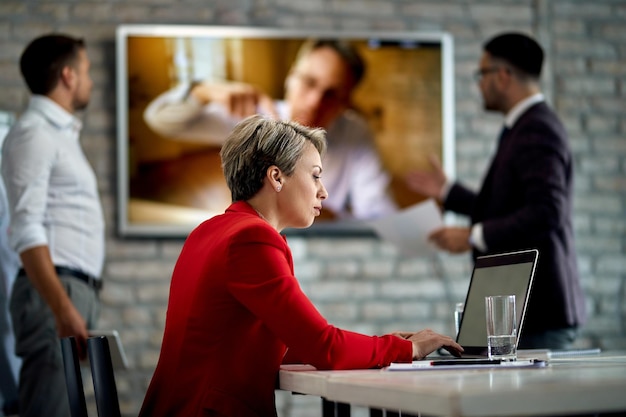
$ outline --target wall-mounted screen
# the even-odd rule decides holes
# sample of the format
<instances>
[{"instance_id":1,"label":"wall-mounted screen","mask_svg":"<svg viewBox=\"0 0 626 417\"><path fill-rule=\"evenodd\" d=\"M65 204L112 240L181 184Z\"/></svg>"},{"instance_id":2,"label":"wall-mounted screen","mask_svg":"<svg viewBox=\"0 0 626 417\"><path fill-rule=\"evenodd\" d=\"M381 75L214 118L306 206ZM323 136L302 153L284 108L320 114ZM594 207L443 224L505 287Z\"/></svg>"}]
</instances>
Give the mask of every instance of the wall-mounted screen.
<instances>
[{"instance_id":1,"label":"wall-mounted screen","mask_svg":"<svg viewBox=\"0 0 626 417\"><path fill-rule=\"evenodd\" d=\"M290 233L350 234L371 233L363 221L392 213L421 201L423 197L409 190L403 179L408 170L429 167L427 156L433 153L440 156L447 174L454 175L452 37L445 33L413 32L316 32L265 28L163 25L122 25L117 29L118 165L118 232L124 236L184 237L202 221L223 212L232 201L222 173L219 153L222 142L239 119L230 105L215 98L223 91L250 88L266 100L259 100L255 111L277 117L322 125L327 129L329 147L323 161L324 171L322 178L329 192L322 215L310 229L286 231ZM334 55L319 52L325 43L349 49L340 62L350 62L342 76L351 82L338 84L337 69L331 71ZM307 109L316 99L324 117L306 119ZM341 109L332 113L339 98L343 100ZM348 98L343 96L346 84L350 86ZM358 67L363 75L356 83Z\"/></svg>"}]
</instances>

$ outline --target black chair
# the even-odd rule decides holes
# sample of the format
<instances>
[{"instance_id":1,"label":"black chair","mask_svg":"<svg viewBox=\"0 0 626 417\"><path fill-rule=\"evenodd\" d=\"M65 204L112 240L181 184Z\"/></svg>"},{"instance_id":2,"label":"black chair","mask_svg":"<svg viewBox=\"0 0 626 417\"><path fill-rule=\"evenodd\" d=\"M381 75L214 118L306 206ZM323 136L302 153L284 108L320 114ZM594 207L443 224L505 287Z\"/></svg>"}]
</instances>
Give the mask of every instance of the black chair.
<instances>
[{"instance_id":1,"label":"black chair","mask_svg":"<svg viewBox=\"0 0 626 417\"><path fill-rule=\"evenodd\" d=\"M121 417L118 396L109 346L107 338L103 336L89 338L87 341L87 348L91 368L97 409L99 417Z\"/></svg>"},{"instance_id":2,"label":"black chair","mask_svg":"<svg viewBox=\"0 0 626 417\"><path fill-rule=\"evenodd\" d=\"M61 345L64 367L71 417L88 417L81 373L80 368L76 338L72 336L70 337L61 338Z\"/></svg>"}]
</instances>

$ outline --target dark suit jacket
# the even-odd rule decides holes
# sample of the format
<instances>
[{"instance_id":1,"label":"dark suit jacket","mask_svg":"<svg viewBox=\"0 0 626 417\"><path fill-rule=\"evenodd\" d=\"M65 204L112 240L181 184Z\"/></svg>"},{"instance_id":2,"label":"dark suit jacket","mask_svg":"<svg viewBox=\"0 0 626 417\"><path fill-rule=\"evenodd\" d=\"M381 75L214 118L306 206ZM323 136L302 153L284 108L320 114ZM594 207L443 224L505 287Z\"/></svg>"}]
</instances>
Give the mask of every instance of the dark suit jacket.
<instances>
[{"instance_id":1,"label":"dark suit jacket","mask_svg":"<svg viewBox=\"0 0 626 417\"><path fill-rule=\"evenodd\" d=\"M488 254L534 248L539 250L539 259L522 335L548 330L580 325L585 321L585 302L579 279L574 243L572 221L573 163L566 132L554 112L544 102L533 105L521 116L500 144L478 195L459 184L453 185L444 204L445 209L471 216L471 224L482 223L485 242L488 249ZM474 250L474 256L483 255Z\"/></svg>"},{"instance_id":2,"label":"dark suit jacket","mask_svg":"<svg viewBox=\"0 0 626 417\"><path fill-rule=\"evenodd\" d=\"M412 355L412 342L391 335L375 337L337 329L325 320L302 291L294 275L291 252L284 238L266 222L246 202L236 202L224 214L208 220L196 228L187 239L175 267L172 278L163 340L159 360L144 401L140 416L162 417L223 416L234 417L275 416L274 389L281 363L309 363L320 369L371 368L385 366L393 361L410 363Z\"/></svg>"}]
</instances>

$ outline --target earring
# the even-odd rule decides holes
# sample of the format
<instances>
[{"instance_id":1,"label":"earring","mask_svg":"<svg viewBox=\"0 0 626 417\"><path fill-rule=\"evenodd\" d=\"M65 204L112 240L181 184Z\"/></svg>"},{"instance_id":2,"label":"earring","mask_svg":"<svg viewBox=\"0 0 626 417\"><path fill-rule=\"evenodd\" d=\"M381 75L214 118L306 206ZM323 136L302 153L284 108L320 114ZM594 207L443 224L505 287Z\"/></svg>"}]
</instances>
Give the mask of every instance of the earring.
<instances>
[{"instance_id":1,"label":"earring","mask_svg":"<svg viewBox=\"0 0 626 417\"><path fill-rule=\"evenodd\" d=\"M281 186L277 186L276 189L277 192L280 192L282 188Z\"/></svg>"}]
</instances>

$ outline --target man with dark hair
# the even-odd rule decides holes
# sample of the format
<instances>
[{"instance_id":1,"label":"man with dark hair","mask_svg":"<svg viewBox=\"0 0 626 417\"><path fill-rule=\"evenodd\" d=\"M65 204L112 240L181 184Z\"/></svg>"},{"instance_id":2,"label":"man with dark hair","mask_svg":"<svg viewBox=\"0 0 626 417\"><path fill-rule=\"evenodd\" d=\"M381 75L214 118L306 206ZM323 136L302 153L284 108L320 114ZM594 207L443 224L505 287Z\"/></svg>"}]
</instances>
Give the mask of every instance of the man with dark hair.
<instances>
[{"instance_id":1,"label":"man with dark hair","mask_svg":"<svg viewBox=\"0 0 626 417\"><path fill-rule=\"evenodd\" d=\"M89 74L90 63L82 40L59 34L49 34L36 39L27 46L20 59L22 74L32 94L28 107L8 133L2 149L2 175L6 187L10 212L10 245L19 255L21 263L13 289L10 306L16 340L16 352L22 359L19 381L19 413L21 417L48 416L67 417L69 410L59 337L75 336L78 341L81 356L85 356L84 350L89 328L93 328L99 313L98 293L104 257L104 221L94 173L79 144L80 120L73 114L87 106L93 84Z\"/></svg>"},{"instance_id":2,"label":"man with dark hair","mask_svg":"<svg viewBox=\"0 0 626 417\"><path fill-rule=\"evenodd\" d=\"M585 304L578 273L572 223L573 162L566 132L555 113L546 104L539 87L539 80L543 59L543 50L531 37L517 33L507 33L495 37L486 43L475 76L482 94L485 110L500 112L505 115L505 122L496 153L479 192L474 192L457 183L448 180L435 157L431 159L433 170L426 172L414 172L408 175L407 182L414 190L442 201L445 209L469 216L471 220L471 227L445 227L434 232L430 237L437 246L454 254L472 249L474 256L532 248L539 249L539 259L519 348L565 349L576 339L578 328L586 319Z\"/></svg>"},{"instance_id":3,"label":"man with dark hair","mask_svg":"<svg viewBox=\"0 0 626 417\"><path fill-rule=\"evenodd\" d=\"M144 113L144 118L149 127L164 137L206 144L220 145L237 122L247 116L259 113L286 120L292 120L309 127L321 127L327 130L328 151L325 157L323 178L329 194L324 206L325 213L332 212L337 218L373 218L394 212L397 207L388 193L390 178L383 168L375 147L373 135L365 119L351 108L351 95L365 74L365 64L353 45L346 41L330 39L307 40L300 48L294 63L285 81L285 100L273 100L254 86L237 82L209 81L181 85L160 95L149 104Z\"/></svg>"}]
</instances>

